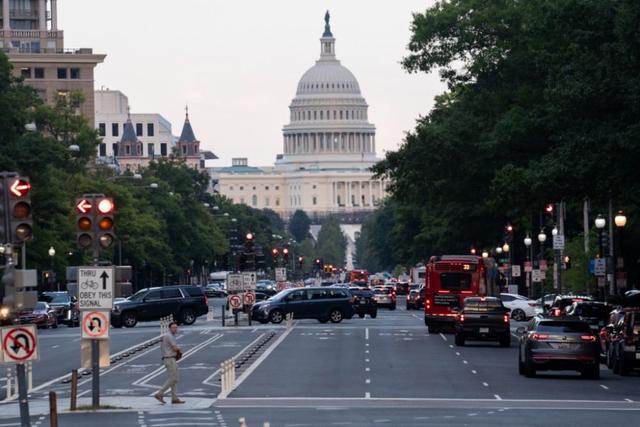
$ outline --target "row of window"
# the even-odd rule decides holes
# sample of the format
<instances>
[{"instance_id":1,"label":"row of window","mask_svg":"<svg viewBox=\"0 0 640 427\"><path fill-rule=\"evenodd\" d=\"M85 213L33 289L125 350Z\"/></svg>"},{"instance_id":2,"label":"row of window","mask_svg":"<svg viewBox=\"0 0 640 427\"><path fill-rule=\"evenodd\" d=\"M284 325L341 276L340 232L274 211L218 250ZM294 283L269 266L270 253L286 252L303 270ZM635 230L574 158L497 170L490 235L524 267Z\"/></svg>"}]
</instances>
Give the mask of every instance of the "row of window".
<instances>
[{"instance_id":1,"label":"row of window","mask_svg":"<svg viewBox=\"0 0 640 427\"><path fill-rule=\"evenodd\" d=\"M151 143L147 143L147 156L152 157L155 155L155 144ZM160 143L160 155L164 157L168 156L168 150L167 143ZM105 143L101 143L99 147L99 157L106 157L107 155L106 149L107 145ZM113 142L112 147L113 155L118 157L118 144ZM130 155L130 152L125 152L124 155ZM144 152L139 154L144 155ZM126 148L130 148L127 145Z\"/></svg>"},{"instance_id":2,"label":"row of window","mask_svg":"<svg viewBox=\"0 0 640 427\"><path fill-rule=\"evenodd\" d=\"M302 206L302 200L300 195L291 195L290 198L290 206ZM252 195L251 200L251 206L256 207L258 206L258 195ZM355 207L359 206L356 200L356 195L351 195L351 206ZM369 205L364 194L361 197L361 206L369 206ZM338 206L345 206L340 195L338 195L336 201ZM270 197L266 195L264 207L270 207ZM317 196L313 195L312 198L312 205L316 206L318 202ZM371 201L374 206L377 201L376 195L372 195ZM280 206L280 199L276 197L275 202L275 206ZM244 197L240 197L239 201L241 204L245 204L245 200ZM231 201L235 202L234 197Z\"/></svg>"},{"instance_id":3,"label":"row of window","mask_svg":"<svg viewBox=\"0 0 640 427\"><path fill-rule=\"evenodd\" d=\"M244 186L239 186L239 191L243 191L244 190ZM231 186L229 188L230 191L233 191L235 187ZM264 190L269 190L270 188L269 186L265 186ZM275 190L279 190L279 186L274 186ZM252 190L256 190L256 186L254 186L253 185Z\"/></svg>"},{"instance_id":4,"label":"row of window","mask_svg":"<svg viewBox=\"0 0 640 427\"><path fill-rule=\"evenodd\" d=\"M334 89L357 89L356 84L348 82L346 83L309 83L300 85L300 89L308 90L319 89L317 90Z\"/></svg>"},{"instance_id":5,"label":"row of window","mask_svg":"<svg viewBox=\"0 0 640 427\"><path fill-rule=\"evenodd\" d=\"M155 136L155 132L154 123L147 123L147 131L146 135L143 135L144 123L135 123L136 136L146 136L151 137ZM111 136L115 137L119 136L119 123L111 123ZM99 123L98 126L99 136L106 136L106 123ZM121 125L124 133L125 122Z\"/></svg>"},{"instance_id":6,"label":"row of window","mask_svg":"<svg viewBox=\"0 0 640 427\"><path fill-rule=\"evenodd\" d=\"M299 111L292 111L290 119L298 121L313 120L366 120L367 118L366 110L362 109L356 110L332 110L334 111L327 110L325 114L325 110Z\"/></svg>"},{"instance_id":7,"label":"row of window","mask_svg":"<svg viewBox=\"0 0 640 427\"><path fill-rule=\"evenodd\" d=\"M45 79L45 68L39 67L32 68L28 67L23 67L25 68L21 68L21 76L26 79ZM75 80L80 79L80 68L68 68L59 67L57 70L57 79L71 79Z\"/></svg>"}]
</instances>

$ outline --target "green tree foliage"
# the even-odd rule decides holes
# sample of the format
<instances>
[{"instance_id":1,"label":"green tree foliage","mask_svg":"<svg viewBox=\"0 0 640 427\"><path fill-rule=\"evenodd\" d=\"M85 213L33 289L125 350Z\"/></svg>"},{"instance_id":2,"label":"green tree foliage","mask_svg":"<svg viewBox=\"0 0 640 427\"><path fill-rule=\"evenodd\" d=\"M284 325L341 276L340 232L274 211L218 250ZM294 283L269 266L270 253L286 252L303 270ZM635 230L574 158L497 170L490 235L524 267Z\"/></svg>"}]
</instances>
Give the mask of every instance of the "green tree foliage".
<instances>
[{"instance_id":1,"label":"green tree foliage","mask_svg":"<svg viewBox=\"0 0 640 427\"><path fill-rule=\"evenodd\" d=\"M311 221L307 214L302 210L296 210L291 218L289 222L289 230L291 234L295 238L297 242L301 242L308 237L311 223Z\"/></svg>"},{"instance_id":2,"label":"green tree foliage","mask_svg":"<svg viewBox=\"0 0 640 427\"><path fill-rule=\"evenodd\" d=\"M325 264L332 264L336 266L343 266L345 259L346 247L347 241L340 228L340 224L336 218L332 216L328 216L322 221L322 225L318 235L316 247L316 256L322 258Z\"/></svg>"},{"instance_id":3,"label":"green tree foliage","mask_svg":"<svg viewBox=\"0 0 640 427\"><path fill-rule=\"evenodd\" d=\"M640 56L630 53L640 51L637 23L640 19L640 3L633 0L541 0L537 2L458 0L440 2L424 12L414 15L408 55L402 65L410 72L439 72L449 89L437 98L434 110L419 119L415 129L409 133L398 151L388 153L374 168L377 175L390 178L392 195L398 209L414 219L413 237L392 249L410 248L419 251L419 257L445 252L467 252L470 246L491 247L502 240L502 229L508 221L516 225L516 240L521 241L526 230L538 228L538 213L545 203L565 200L569 206L567 235L579 233L579 208L584 197L591 199L593 207L602 209L609 197L632 218L637 218L640 195L640 119ZM638 236L638 223L632 220L625 232Z\"/></svg>"}]
</instances>

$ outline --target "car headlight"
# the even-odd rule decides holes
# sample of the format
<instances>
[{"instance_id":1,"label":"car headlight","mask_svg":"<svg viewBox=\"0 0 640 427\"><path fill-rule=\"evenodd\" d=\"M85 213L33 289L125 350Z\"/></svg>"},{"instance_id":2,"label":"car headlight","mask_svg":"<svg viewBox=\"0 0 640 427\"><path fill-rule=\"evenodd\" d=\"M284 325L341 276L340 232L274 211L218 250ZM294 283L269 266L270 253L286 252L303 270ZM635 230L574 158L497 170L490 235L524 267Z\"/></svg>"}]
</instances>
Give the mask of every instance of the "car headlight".
<instances>
[{"instance_id":1,"label":"car headlight","mask_svg":"<svg viewBox=\"0 0 640 427\"><path fill-rule=\"evenodd\" d=\"M1 308L0 309L0 316L4 318L9 316L9 309L7 307L3 307Z\"/></svg>"},{"instance_id":2,"label":"car headlight","mask_svg":"<svg viewBox=\"0 0 640 427\"><path fill-rule=\"evenodd\" d=\"M268 311L270 307L270 305L266 304L261 306L260 305L260 310L264 311Z\"/></svg>"}]
</instances>

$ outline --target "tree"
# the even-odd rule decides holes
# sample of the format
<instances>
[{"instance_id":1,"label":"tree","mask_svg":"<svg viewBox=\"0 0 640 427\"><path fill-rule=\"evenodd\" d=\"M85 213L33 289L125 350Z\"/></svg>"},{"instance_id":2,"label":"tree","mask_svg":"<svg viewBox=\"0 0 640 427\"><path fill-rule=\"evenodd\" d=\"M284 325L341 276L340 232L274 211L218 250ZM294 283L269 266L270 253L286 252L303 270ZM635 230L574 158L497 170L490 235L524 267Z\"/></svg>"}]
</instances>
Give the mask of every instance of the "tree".
<instances>
[{"instance_id":1,"label":"tree","mask_svg":"<svg viewBox=\"0 0 640 427\"><path fill-rule=\"evenodd\" d=\"M332 264L338 266L343 266L345 259L347 241L340 228L340 224L336 218L332 216L328 216L322 221L322 225L318 235L316 247L316 256L322 258L325 264Z\"/></svg>"},{"instance_id":2,"label":"tree","mask_svg":"<svg viewBox=\"0 0 640 427\"><path fill-rule=\"evenodd\" d=\"M291 234L298 242L302 242L309 234L310 227L311 221L307 214L302 210L296 210L291 218L289 222L289 230Z\"/></svg>"}]
</instances>

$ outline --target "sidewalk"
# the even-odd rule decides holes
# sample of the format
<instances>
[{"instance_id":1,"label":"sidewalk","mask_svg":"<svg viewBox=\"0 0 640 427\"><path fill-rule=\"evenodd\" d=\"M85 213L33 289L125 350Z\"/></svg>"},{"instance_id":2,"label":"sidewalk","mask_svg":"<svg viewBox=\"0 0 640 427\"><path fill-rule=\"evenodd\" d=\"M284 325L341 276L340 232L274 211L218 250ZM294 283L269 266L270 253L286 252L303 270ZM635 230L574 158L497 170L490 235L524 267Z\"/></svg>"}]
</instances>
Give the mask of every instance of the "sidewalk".
<instances>
[{"instance_id":1,"label":"sidewalk","mask_svg":"<svg viewBox=\"0 0 640 427\"><path fill-rule=\"evenodd\" d=\"M192 397L184 398L185 403L176 405L169 403L169 399L165 405L159 403L156 399L151 396L128 396L116 397L110 396L101 398L99 403L103 406L109 405L115 407L114 409L106 409L98 411L104 413L112 411L124 412L143 411L152 411L155 413L169 413L187 410L199 410L210 408L216 400L211 398L200 398ZM29 408L30 416L43 415L49 415L49 403L48 399L29 400ZM14 418L20 416L19 403L16 401L0 405L0 418ZM76 411L72 412L68 411L69 399L58 399L57 405L59 414L68 413L80 413L85 411ZM91 398L79 398L77 407L91 406Z\"/></svg>"}]
</instances>

